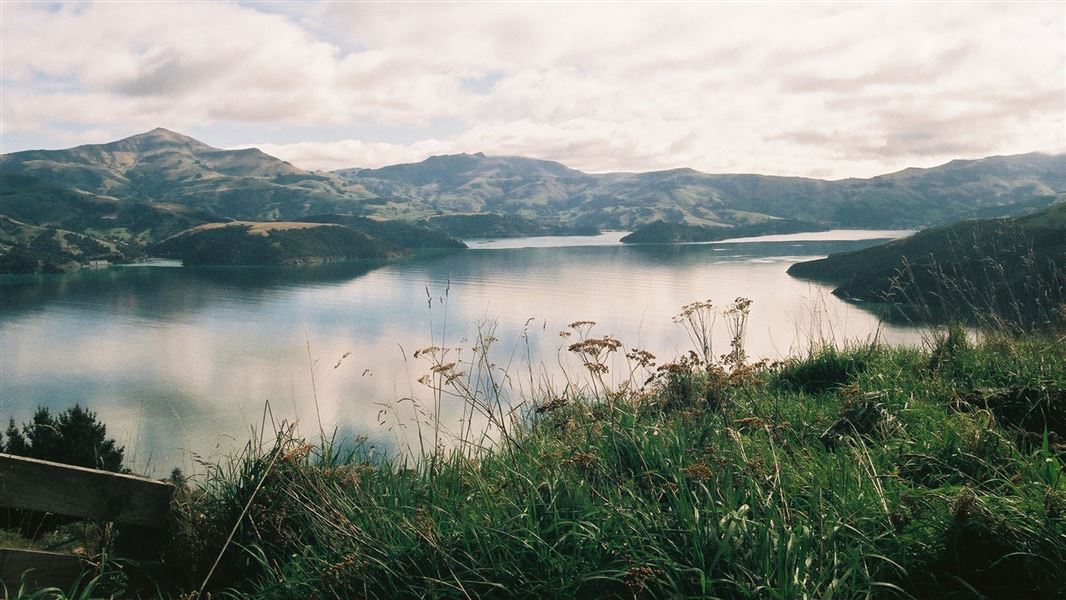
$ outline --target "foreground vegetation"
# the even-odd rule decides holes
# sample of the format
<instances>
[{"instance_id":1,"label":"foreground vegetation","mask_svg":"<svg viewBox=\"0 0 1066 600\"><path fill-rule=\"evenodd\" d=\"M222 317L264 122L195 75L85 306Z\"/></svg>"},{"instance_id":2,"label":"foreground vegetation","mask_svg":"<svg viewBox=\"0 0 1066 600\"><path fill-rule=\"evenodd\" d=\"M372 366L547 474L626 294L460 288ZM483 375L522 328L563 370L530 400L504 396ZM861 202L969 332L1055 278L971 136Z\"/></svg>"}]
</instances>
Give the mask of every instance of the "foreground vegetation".
<instances>
[{"instance_id":1,"label":"foreground vegetation","mask_svg":"<svg viewBox=\"0 0 1066 600\"><path fill-rule=\"evenodd\" d=\"M575 323L565 332L568 349L585 370L585 379L558 393L547 391L519 418L510 418L497 393L498 373L483 352L466 364L455 364L441 348L425 349L438 402L450 392L468 405L467 423L480 419L488 427L465 429L447 439L431 422L421 434L420 461L374 459L359 443L305 442L283 427L274 443L255 443L182 494L161 563L106 563L103 576L74 593L187 597L316 598L466 597L919 598L1055 598L1066 591L1066 342L1061 334L985 334L977 342L957 328L937 334L923 350L870 345L815 348L806 356L777 363L749 363L741 347L748 304L742 301L722 313L735 342L725 355L715 356L707 333L715 317L709 302L690 305L677 319L691 334L696 349L675 363L656 365L652 356L607 337L593 337L591 323Z\"/></svg>"}]
</instances>

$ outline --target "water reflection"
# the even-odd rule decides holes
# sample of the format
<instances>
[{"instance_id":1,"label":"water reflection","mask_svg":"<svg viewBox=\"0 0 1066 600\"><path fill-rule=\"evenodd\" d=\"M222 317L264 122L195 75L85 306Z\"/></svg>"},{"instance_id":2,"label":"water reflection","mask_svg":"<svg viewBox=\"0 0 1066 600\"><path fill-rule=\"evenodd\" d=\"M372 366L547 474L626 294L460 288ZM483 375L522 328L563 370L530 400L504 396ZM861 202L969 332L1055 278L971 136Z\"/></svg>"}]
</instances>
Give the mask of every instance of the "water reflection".
<instances>
[{"instance_id":1,"label":"water reflection","mask_svg":"<svg viewBox=\"0 0 1066 600\"><path fill-rule=\"evenodd\" d=\"M866 339L876 334L891 342L915 342L919 335L906 327L882 327L875 316L830 296L828 288L791 278L784 273L795 259L857 248L873 241L787 241L772 243L479 249L382 265L343 265L311 270L146 268L83 272L5 284L0 290L0 416L26 420L38 404L62 409L78 401L99 412L111 432L131 450L136 467L148 465L163 475L176 465L195 471L195 457L214 458L246 441L250 425L261 423L267 401L275 420L298 419L303 433L316 434L319 415L327 428L368 435L382 450L404 444L404 427L412 428L410 401L385 414L382 408L408 396L429 405L429 393L416 382L429 365L412 357L414 349L440 342L469 347L479 322L495 321L495 362L526 372L528 352L535 371L557 379L561 340L556 333L578 318L598 321L596 330L669 359L687 349L687 339L670 321L681 305L706 297L726 305L739 295L754 299L747 345L752 356L780 356L825 339ZM453 426L461 414L460 405L445 404L442 417ZM727 340L723 329L714 342L724 351Z\"/></svg>"},{"instance_id":2,"label":"water reflection","mask_svg":"<svg viewBox=\"0 0 1066 600\"><path fill-rule=\"evenodd\" d=\"M168 264L160 266L122 266L105 269L84 269L61 275L50 274L31 276L0 276L0 317L9 318L22 312L39 310L51 306L66 306L80 310L118 311L150 319L171 317L222 301L235 301L253 305L285 288L331 284L351 280L387 264L378 260L354 263L334 264L296 269L285 269L262 267L178 267Z\"/></svg>"}]
</instances>

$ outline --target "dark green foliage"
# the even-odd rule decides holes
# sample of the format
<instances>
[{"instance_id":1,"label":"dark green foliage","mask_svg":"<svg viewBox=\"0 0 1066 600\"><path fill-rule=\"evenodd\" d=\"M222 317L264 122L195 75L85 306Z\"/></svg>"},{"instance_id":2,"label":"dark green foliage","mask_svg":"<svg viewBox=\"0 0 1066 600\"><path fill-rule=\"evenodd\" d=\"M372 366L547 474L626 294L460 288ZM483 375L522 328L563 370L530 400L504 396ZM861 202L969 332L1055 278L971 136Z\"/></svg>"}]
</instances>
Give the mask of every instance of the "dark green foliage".
<instances>
[{"instance_id":1,"label":"dark green foliage","mask_svg":"<svg viewBox=\"0 0 1066 600\"><path fill-rule=\"evenodd\" d=\"M968 221L944 228L922 231L912 237L861 250L834 255L824 259L794 264L789 270L791 275L836 283L835 295L856 300L887 303L924 320L977 322L1004 321L1026 329L1061 326L1066 316L1061 310L1066 304L1066 204L1060 203L1046 210L1020 218Z\"/></svg>"},{"instance_id":2,"label":"dark green foliage","mask_svg":"<svg viewBox=\"0 0 1066 600\"><path fill-rule=\"evenodd\" d=\"M122 471L124 448L117 446L115 440L107 437L106 426L98 421L95 413L76 405L54 416L46 407L38 408L29 424L23 424L20 431L12 418L9 422L3 447L5 453L78 466L113 471Z\"/></svg>"},{"instance_id":3,"label":"dark green foliage","mask_svg":"<svg viewBox=\"0 0 1066 600\"><path fill-rule=\"evenodd\" d=\"M939 369L956 363L963 354L970 352L972 348L962 327L958 324L950 324L945 334L940 335L936 338L930 354L929 369Z\"/></svg>"},{"instance_id":4,"label":"dark green foliage","mask_svg":"<svg viewBox=\"0 0 1066 600\"><path fill-rule=\"evenodd\" d=\"M139 251L122 242L107 243L97 238L64 230L32 225L0 216L0 274L24 274L38 272L59 272L67 268L97 260L120 262L139 256Z\"/></svg>"},{"instance_id":5,"label":"dark green foliage","mask_svg":"<svg viewBox=\"0 0 1066 600\"><path fill-rule=\"evenodd\" d=\"M76 405L54 416L46 407L39 408L34 414L30 423L24 423L21 428L16 427L14 419L10 419L4 436L0 436L0 451L9 454L83 467L119 472L126 472L122 465L125 450L107 436L106 426L98 421L95 413ZM50 538L58 538L43 549L70 545L71 539L96 544L101 538L97 535L86 535L87 528L82 527L82 535L59 535L63 530L71 528L76 520L59 515L20 510L0 510L0 528L15 531L26 541L33 540L41 542ZM13 484L5 481L4 486ZM72 495L78 490L71 490Z\"/></svg>"},{"instance_id":6,"label":"dark green foliage","mask_svg":"<svg viewBox=\"0 0 1066 600\"><path fill-rule=\"evenodd\" d=\"M19 245L15 245L4 251L0 256L0 274L30 274L41 270L41 261L35 253L23 246Z\"/></svg>"},{"instance_id":7,"label":"dark green foliage","mask_svg":"<svg viewBox=\"0 0 1066 600\"><path fill-rule=\"evenodd\" d=\"M29 445L25 437L15 424L14 419L10 419L8 428L5 432L6 438L6 443L3 437L0 437L0 447L5 453L22 456L26 456L29 451Z\"/></svg>"},{"instance_id":8,"label":"dark green foliage","mask_svg":"<svg viewBox=\"0 0 1066 600\"><path fill-rule=\"evenodd\" d=\"M1046 433L1052 442L1066 442L1066 388L1026 387L976 390L959 401L974 408L983 408L991 411L1004 426L1013 427L1028 433L1038 441Z\"/></svg>"},{"instance_id":9,"label":"dark green foliage","mask_svg":"<svg viewBox=\"0 0 1066 600\"><path fill-rule=\"evenodd\" d=\"M891 434L896 425L896 419L878 399L878 394L853 400L846 403L839 418L827 429L823 432L819 438L828 449L835 448L850 436L859 436L871 438L875 441Z\"/></svg>"},{"instance_id":10,"label":"dark green foliage","mask_svg":"<svg viewBox=\"0 0 1066 600\"><path fill-rule=\"evenodd\" d=\"M340 224L373 237L390 242L404 248L413 249L457 249L466 248L466 244L438 231L401 221L390 221L378 220L365 217L348 215L314 215L299 220L306 222L329 223Z\"/></svg>"},{"instance_id":11,"label":"dark green foliage","mask_svg":"<svg viewBox=\"0 0 1066 600\"><path fill-rule=\"evenodd\" d=\"M823 349L780 368L742 367L726 372L692 361L680 365L646 391L599 401L555 399L516 426L514 442L474 456L442 449L423 457L417 465L369 460L362 451L340 452L330 444L310 445L282 434L273 450L253 443L242 457L215 468L179 507L178 533L167 560L167 596L197 587L248 499L252 503L208 588L238 597L395 597L760 598L1056 598L1066 585L1066 487L1062 449L1049 440L1033 447L1026 434L983 408L959 411L958 394L1008 383L1062 389L1066 382L1066 347L1053 339L992 339L970 344L956 338L936 361L930 352L873 347L856 350ZM718 405L709 407L703 393L714 388ZM803 380L817 381L810 393Z\"/></svg>"},{"instance_id":12,"label":"dark green foliage","mask_svg":"<svg viewBox=\"0 0 1066 600\"><path fill-rule=\"evenodd\" d=\"M908 565L908 572L913 573L905 587L918 598L987 598L991 600L1015 600L1019 598L1059 598L1062 594L1061 562L1066 556L1056 535L1061 535L1060 525L1018 515L1018 508L1005 498L979 495L969 488L963 488L955 495L939 495L933 500L942 506L921 508L929 513L926 517L938 523L939 529L929 542L928 553L914 556L914 562Z\"/></svg>"},{"instance_id":13,"label":"dark green foliage","mask_svg":"<svg viewBox=\"0 0 1066 600\"><path fill-rule=\"evenodd\" d=\"M197 229L167 239L154 247L152 251L160 255L181 258L186 265L274 265L287 266L374 259L398 258L405 254L404 250L395 244L366 235L343 226L331 225L291 228L284 228L285 224L254 224L238 222L230 225ZM260 226L280 226L268 231L257 231Z\"/></svg>"},{"instance_id":14,"label":"dark green foliage","mask_svg":"<svg viewBox=\"0 0 1066 600\"><path fill-rule=\"evenodd\" d=\"M840 350L834 347L826 347L808 358L789 360L782 364L774 377L775 384L782 388L816 394L842 387L854 381L856 377L866 369L868 363L869 351L865 349L853 350Z\"/></svg>"}]
</instances>

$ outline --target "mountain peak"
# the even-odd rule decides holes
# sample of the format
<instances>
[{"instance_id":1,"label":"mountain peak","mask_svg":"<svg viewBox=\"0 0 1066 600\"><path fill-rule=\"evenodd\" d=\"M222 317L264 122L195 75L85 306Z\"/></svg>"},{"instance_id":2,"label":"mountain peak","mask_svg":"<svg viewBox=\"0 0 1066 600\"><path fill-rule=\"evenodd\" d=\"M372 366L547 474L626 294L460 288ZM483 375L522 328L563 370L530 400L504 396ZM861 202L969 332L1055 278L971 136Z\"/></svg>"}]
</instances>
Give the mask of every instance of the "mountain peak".
<instances>
[{"instance_id":1,"label":"mountain peak","mask_svg":"<svg viewBox=\"0 0 1066 600\"><path fill-rule=\"evenodd\" d=\"M212 147L192 137L162 127L158 127L149 131L133 135L108 144L122 149L137 150L141 151L159 149L170 147L176 147L201 150L212 149Z\"/></svg>"}]
</instances>

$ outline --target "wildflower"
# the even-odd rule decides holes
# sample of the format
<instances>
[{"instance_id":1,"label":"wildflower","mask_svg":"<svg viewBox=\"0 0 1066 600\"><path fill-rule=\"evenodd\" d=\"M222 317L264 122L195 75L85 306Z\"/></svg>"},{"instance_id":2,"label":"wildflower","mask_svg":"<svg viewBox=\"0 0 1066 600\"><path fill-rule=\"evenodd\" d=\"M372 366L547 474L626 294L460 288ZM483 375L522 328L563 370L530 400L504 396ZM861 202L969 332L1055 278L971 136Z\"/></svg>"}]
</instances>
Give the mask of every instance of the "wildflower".
<instances>
[{"instance_id":1,"label":"wildflower","mask_svg":"<svg viewBox=\"0 0 1066 600\"><path fill-rule=\"evenodd\" d=\"M623 580L629 591L635 596L645 591L650 583L654 581L663 575L663 571L657 568L648 566L634 566L626 570Z\"/></svg>"},{"instance_id":2,"label":"wildflower","mask_svg":"<svg viewBox=\"0 0 1066 600\"><path fill-rule=\"evenodd\" d=\"M565 466L571 465L575 465L583 469L589 469L597 463L598 458L594 453L584 452L574 452L569 459L562 460L561 464Z\"/></svg>"},{"instance_id":3,"label":"wildflower","mask_svg":"<svg viewBox=\"0 0 1066 600\"><path fill-rule=\"evenodd\" d=\"M687 479L698 482L708 480L712 477L713 473L707 465L701 462L697 462L683 468L682 472Z\"/></svg>"}]
</instances>

